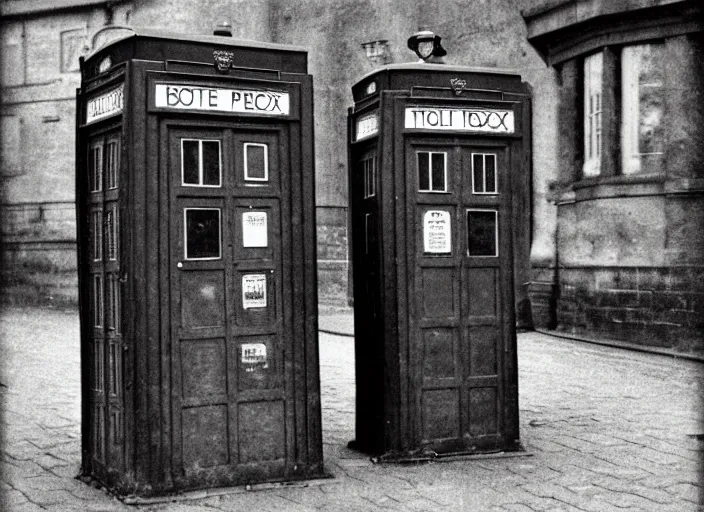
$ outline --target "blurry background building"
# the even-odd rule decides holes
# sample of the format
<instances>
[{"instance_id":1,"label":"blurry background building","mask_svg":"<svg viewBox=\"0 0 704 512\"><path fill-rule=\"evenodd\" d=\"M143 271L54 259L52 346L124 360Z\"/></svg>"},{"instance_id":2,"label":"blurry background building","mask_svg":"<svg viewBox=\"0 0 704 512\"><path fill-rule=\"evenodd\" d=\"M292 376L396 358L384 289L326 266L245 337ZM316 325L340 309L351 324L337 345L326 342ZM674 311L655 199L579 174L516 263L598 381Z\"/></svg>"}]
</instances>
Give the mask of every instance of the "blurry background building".
<instances>
[{"instance_id":1,"label":"blurry background building","mask_svg":"<svg viewBox=\"0 0 704 512\"><path fill-rule=\"evenodd\" d=\"M423 26L442 36L449 64L515 69L533 87L533 105L532 190L517 256L516 294L520 323L647 344L663 344L685 350L704 347L704 75L702 6L700 0L446 0L435 2L416 0L202 0L5 0L0 4L1 86L2 273L4 302L72 303L76 301L74 187L75 90L80 82L78 58L133 25L186 33L211 34L215 25L226 18L232 23L235 38L306 46L315 83L315 110L319 288L321 301L344 306L348 299L346 110L352 103L350 86L366 73L383 63L416 61L405 40ZM381 54L369 59L362 43L386 40Z\"/></svg>"}]
</instances>

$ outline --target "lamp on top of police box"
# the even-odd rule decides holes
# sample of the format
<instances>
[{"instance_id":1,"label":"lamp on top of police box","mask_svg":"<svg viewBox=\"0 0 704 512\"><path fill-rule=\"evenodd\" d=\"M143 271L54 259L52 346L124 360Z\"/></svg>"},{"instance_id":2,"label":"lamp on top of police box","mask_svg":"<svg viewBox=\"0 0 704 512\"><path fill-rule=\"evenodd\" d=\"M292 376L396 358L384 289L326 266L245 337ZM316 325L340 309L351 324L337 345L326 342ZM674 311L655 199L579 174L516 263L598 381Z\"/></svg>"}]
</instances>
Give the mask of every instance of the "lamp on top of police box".
<instances>
[{"instance_id":1,"label":"lamp on top of police box","mask_svg":"<svg viewBox=\"0 0 704 512\"><path fill-rule=\"evenodd\" d=\"M431 31L426 29L422 29L407 40L408 48L415 52L420 59L420 62L426 62L433 57L442 57L447 54L446 50L440 45L441 37L436 35Z\"/></svg>"}]
</instances>

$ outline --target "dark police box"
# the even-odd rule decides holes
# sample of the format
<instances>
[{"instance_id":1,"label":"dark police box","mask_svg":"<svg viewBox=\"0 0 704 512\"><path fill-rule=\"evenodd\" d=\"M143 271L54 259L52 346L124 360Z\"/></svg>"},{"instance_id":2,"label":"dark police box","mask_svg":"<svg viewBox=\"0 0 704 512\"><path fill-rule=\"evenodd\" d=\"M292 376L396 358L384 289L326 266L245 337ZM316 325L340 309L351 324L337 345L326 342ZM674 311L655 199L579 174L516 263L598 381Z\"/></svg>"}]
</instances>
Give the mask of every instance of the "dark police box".
<instances>
[{"instance_id":1,"label":"dark police box","mask_svg":"<svg viewBox=\"0 0 704 512\"><path fill-rule=\"evenodd\" d=\"M90 54L81 64L82 84L78 91L76 192L78 220L82 377L82 476L99 481L118 494L150 495L187 489L317 477L323 474L318 365L312 77L307 72L307 55L303 48L237 41L227 37L194 37L137 29Z\"/></svg>"},{"instance_id":2,"label":"dark police box","mask_svg":"<svg viewBox=\"0 0 704 512\"><path fill-rule=\"evenodd\" d=\"M525 206L530 196L529 137L529 94L519 75L507 71L422 63L388 65L363 77L353 86L354 106L349 111L349 167L355 319L356 394L356 438L350 446L388 459L411 458L519 450L517 373L513 275L514 247L524 243Z\"/></svg>"}]
</instances>

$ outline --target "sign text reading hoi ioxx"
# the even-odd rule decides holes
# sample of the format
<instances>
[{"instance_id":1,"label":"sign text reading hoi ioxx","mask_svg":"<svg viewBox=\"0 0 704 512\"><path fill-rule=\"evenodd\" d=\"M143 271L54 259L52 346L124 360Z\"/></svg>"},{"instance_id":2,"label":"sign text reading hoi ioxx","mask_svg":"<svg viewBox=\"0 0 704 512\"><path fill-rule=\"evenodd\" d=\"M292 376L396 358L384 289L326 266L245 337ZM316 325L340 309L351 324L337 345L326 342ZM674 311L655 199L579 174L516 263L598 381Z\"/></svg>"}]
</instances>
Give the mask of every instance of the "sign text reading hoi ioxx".
<instances>
[{"instance_id":1,"label":"sign text reading hoi ioxx","mask_svg":"<svg viewBox=\"0 0 704 512\"><path fill-rule=\"evenodd\" d=\"M155 91L155 106L161 108L207 111L216 111L238 113L248 113L262 115L287 116L290 110L289 93L282 91L230 89L188 85L166 84L156 84Z\"/></svg>"},{"instance_id":2,"label":"sign text reading hoi ioxx","mask_svg":"<svg viewBox=\"0 0 704 512\"><path fill-rule=\"evenodd\" d=\"M514 111L478 107L474 108L451 108L415 106L405 108L405 128L419 129L469 131L500 133L514 133Z\"/></svg>"}]
</instances>

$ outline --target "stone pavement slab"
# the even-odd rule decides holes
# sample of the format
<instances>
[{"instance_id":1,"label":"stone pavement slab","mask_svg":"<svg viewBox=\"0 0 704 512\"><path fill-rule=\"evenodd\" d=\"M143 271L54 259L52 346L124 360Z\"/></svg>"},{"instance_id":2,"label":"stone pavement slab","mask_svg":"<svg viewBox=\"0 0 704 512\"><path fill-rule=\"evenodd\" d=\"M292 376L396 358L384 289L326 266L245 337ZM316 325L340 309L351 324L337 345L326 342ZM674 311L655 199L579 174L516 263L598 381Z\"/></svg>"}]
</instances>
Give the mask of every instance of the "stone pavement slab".
<instances>
[{"instance_id":1,"label":"stone pavement slab","mask_svg":"<svg viewBox=\"0 0 704 512\"><path fill-rule=\"evenodd\" d=\"M0 510L11 512L36 511L219 511L420 511L479 511L518 512L541 511L702 511L702 485L704 364L561 339L539 333L518 334L521 438L531 457L468 459L411 464L373 464L367 456L348 449L345 444L354 437L354 366L353 325L349 309L331 309L320 315L320 350L324 454L326 467L335 478L298 485L249 491L239 488L220 495L192 494L196 499L131 506L75 479L80 464L80 398L78 320L75 311L7 309L0 318L0 497Z\"/></svg>"}]
</instances>

